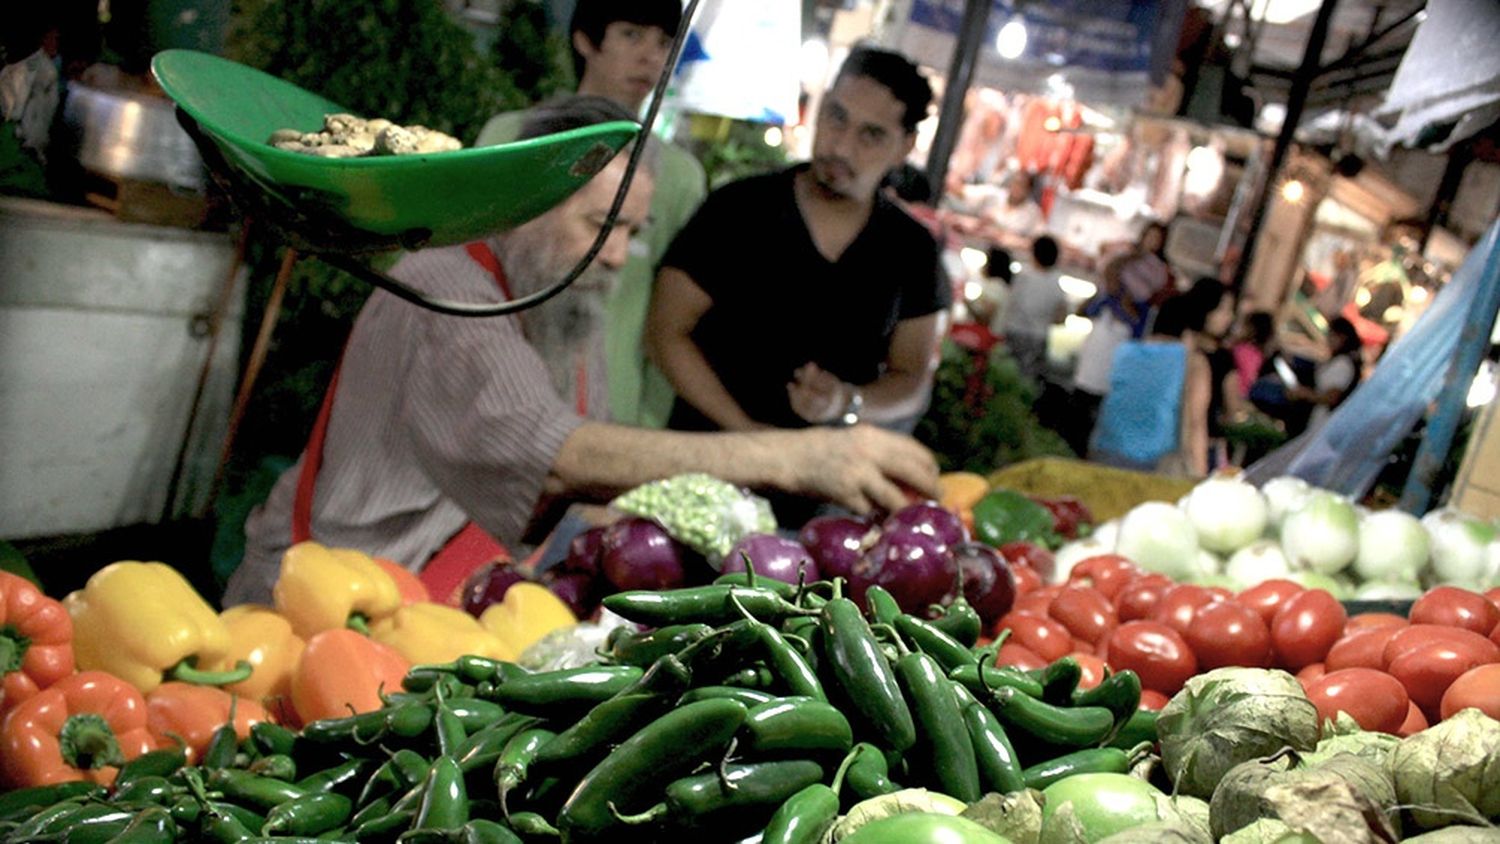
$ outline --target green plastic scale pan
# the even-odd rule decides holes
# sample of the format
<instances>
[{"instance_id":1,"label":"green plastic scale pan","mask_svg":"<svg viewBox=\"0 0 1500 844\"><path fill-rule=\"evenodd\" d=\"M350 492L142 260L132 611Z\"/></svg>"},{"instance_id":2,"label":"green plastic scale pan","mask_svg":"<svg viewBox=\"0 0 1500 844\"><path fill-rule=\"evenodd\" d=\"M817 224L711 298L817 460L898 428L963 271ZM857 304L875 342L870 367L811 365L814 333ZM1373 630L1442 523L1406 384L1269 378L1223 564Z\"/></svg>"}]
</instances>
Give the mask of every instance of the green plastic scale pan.
<instances>
[{"instance_id":1,"label":"green plastic scale pan","mask_svg":"<svg viewBox=\"0 0 1500 844\"><path fill-rule=\"evenodd\" d=\"M345 108L290 83L244 65L209 54L187 50L169 50L156 54L151 67L160 86L179 107L183 125L196 140L211 171L258 222L270 222L304 250L327 253L351 253L461 243L520 224L552 208L584 184L638 133L639 125L626 121L611 122L509 144L429 154L332 159L279 150L265 142L275 129L321 130L325 114L348 112ZM358 115L366 118L384 117L400 123L402 115Z\"/></svg>"}]
</instances>

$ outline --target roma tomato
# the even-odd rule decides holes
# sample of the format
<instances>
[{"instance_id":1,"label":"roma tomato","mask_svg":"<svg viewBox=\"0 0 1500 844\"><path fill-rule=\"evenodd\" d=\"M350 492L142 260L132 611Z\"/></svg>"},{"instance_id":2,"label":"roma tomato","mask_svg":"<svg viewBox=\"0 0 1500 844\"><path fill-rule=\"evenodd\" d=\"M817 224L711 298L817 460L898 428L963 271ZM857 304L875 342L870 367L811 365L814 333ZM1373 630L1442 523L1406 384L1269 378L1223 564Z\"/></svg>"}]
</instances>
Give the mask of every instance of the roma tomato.
<instances>
[{"instance_id":1,"label":"roma tomato","mask_svg":"<svg viewBox=\"0 0 1500 844\"><path fill-rule=\"evenodd\" d=\"M1078 662L1082 672L1078 686L1079 689L1092 689L1102 681L1107 671L1107 666L1103 659L1090 652L1076 651L1070 655Z\"/></svg>"},{"instance_id":2,"label":"roma tomato","mask_svg":"<svg viewBox=\"0 0 1500 844\"><path fill-rule=\"evenodd\" d=\"M1386 645L1403 628L1395 627L1365 627L1351 630L1346 624L1346 633L1330 649L1324 661L1330 671L1360 667L1381 670L1385 667L1384 652Z\"/></svg>"},{"instance_id":3,"label":"roma tomato","mask_svg":"<svg viewBox=\"0 0 1500 844\"><path fill-rule=\"evenodd\" d=\"M1011 571L1015 584L1015 594L1017 598L1029 593L1042 586L1042 580L1036 570L1027 565L1010 562Z\"/></svg>"},{"instance_id":4,"label":"roma tomato","mask_svg":"<svg viewBox=\"0 0 1500 844\"><path fill-rule=\"evenodd\" d=\"M1051 581L1055 570L1055 558L1051 551L1030 542L1020 541L1002 544L997 549L1005 560L1013 566L1023 564L1034 570L1044 582Z\"/></svg>"},{"instance_id":5,"label":"roma tomato","mask_svg":"<svg viewBox=\"0 0 1500 844\"><path fill-rule=\"evenodd\" d=\"M1471 669L1455 679L1444 694L1440 702L1440 716L1445 719L1466 708L1478 708L1491 718L1500 720L1500 664L1485 664Z\"/></svg>"},{"instance_id":6,"label":"roma tomato","mask_svg":"<svg viewBox=\"0 0 1500 844\"><path fill-rule=\"evenodd\" d=\"M1304 591L1286 600L1277 611L1270 626L1273 646L1278 664L1293 672L1312 663L1322 661L1342 633L1347 617L1342 604L1329 593L1319 589Z\"/></svg>"},{"instance_id":7,"label":"roma tomato","mask_svg":"<svg viewBox=\"0 0 1500 844\"><path fill-rule=\"evenodd\" d=\"M1159 574L1147 574L1133 579L1117 593L1113 602L1119 622L1145 619L1150 616L1166 591L1175 585L1169 578Z\"/></svg>"},{"instance_id":8,"label":"roma tomato","mask_svg":"<svg viewBox=\"0 0 1500 844\"><path fill-rule=\"evenodd\" d=\"M1049 663L1024 645L1016 644L1008 641L999 648L996 657L996 665L1011 666L1025 670L1029 670L1045 668Z\"/></svg>"},{"instance_id":9,"label":"roma tomato","mask_svg":"<svg viewBox=\"0 0 1500 844\"><path fill-rule=\"evenodd\" d=\"M1197 673L1197 659L1178 632L1161 623L1149 621L1132 621L1121 625L1110 635L1106 661L1115 671L1132 670L1138 674L1144 687L1169 695L1175 694L1187 680Z\"/></svg>"},{"instance_id":10,"label":"roma tomato","mask_svg":"<svg viewBox=\"0 0 1500 844\"><path fill-rule=\"evenodd\" d=\"M1429 590L1414 602L1410 612L1411 624L1435 624L1462 628L1486 637L1500 622L1500 608L1483 595L1468 590L1450 586L1440 586Z\"/></svg>"},{"instance_id":11,"label":"roma tomato","mask_svg":"<svg viewBox=\"0 0 1500 844\"><path fill-rule=\"evenodd\" d=\"M1140 569L1128 559L1114 554L1106 554L1085 559L1074 566L1069 575L1069 583L1084 586L1091 586L1111 600L1135 577L1140 574Z\"/></svg>"},{"instance_id":12,"label":"roma tomato","mask_svg":"<svg viewBox=\"0 0 1500 844\"><path fill-rule=\"evenodd\" d=\"M1414 702L1409 702L1407 715L1401 726L1397 729L1395 735L1404 738L1426 729L1430 726L1426 717Z\"/></svg>"},{"instance_id":13,"label":"roma tomato","mask_svg":"<svg viewBox=\"0 0 1500 844\"><path fill-rule=\"evenodd\" d=\"M1296 673L1295 677L1303 687L1304 691L1314 682L1320 679L1327 673L1325 664L1321 662L1317 662L1306 666Z\"/></svg>"},{"instance_id":14,"label":"roma tomato","mask_svg":"<svg viewBox=\"0 0 1500 844\"><path fill-rule=\"evenodd\" d=\"M1104 594L1093 587L1071 585L1062 589L1053 600L1048 611L1050 617L1064 625L1072 635L1091 643L1096 643L1106 636L1117 623L1114 609Z\"/></svg>"},{"instance_id":15,"label":"roma tomato","mask_svg":"<svg viewBox=\"0 0 1500 844\"><path fill-rule=\"evenodd\" d=\"M1366 730L1395 733L1407 718L1410 702L1403 684L1387 673L1368 668L1351 668L1328 673L1306 685L1307 695L1317 708L1320 722L1334 719L1339 711L1346 712Z\"/></svg>"},{"instance_id":16,"label":"roma tomato","mask_svg":"<svg viewBox=\"0 0 1500 844\"><path fill-rule=\"evenodd\" d=\"M1498 606L1500 606L1500 587L1494 587L1487 590L1483 593L1485 597Z\"/></svg>"},{"instance_id":17,"label":"roma tomato","mask_svg":"<svg viewBox=\"0 0 1500 844\"><path fill-rule=\"evenodd\" d=\"M1240 602L1256 610L1269 627L1281 605L1292 597L1305 591L1304 587L1293 581L1282 579L1271 579L1263 582L1240 592L1236 598Z\"/></svg>"},{"instance_id":18,"label":"roma tomato","mask_svg":"<svg viewBox=\"0 0 1500 844\"><path fill-rule=\"evenodd\" d=\"M1408 626L1410 622L1407 618L1392 613L1368 612L1351 616L1346 624L1344 633L1347 635L1357 630L1389 628L1399 628Z\"/></svg>"},{"instance_id":19,"label":"roma tomato","mask_svg":"<svg viewBox=\"0 0 1500 844\"><path fill-rule=\"evenodd\" d=\"M1170 700L1166 695L1152 689L1143 689L1140 698L1139 708L1158 712L1165 707Z\"/></svg>"},{"instance_id":20,"label":"roma tomato","mask_svg":"<svg viewBox=\"0 0 1500 844\"><path fill-rule=\"evenodd\" d=\"M1494 630L1490 634L1489 639L1498 646L1500 646L1500 624L1497 624Z\"/></svg>"},{"instance_id":21,"label":"roma tomato","mask_svg":"<svg viewBox=\"0 0 1500 844\"><path fill-rule=\"evenodd\" d=\"M1457 679L1472 668L1486 663L1476 660L1472 652L1449 642L1433 641L1403 653L1392 660L1386 671L1405 687L1411 700L1433 721L1439 713L1443 696Z\"/></svg>"},{"instance_id":22,"label":"roma tomato","mask_svg":"<svg viewBox=\"0 0 1500 844\"><path fill-rule=\"evenodd\" d=\"M1157 604L1150 617L1151 620L1170 626L1179 633L1185 635L1193 624L1194 618L1199 610L1223 599L1203 587L1190 584L1179 584L1168 589Z\"/></svg>"},{"instance_id":23,"label":"roma tomato","mask_svg":"<svg viewBox=\"0 0 1500 844\"><path fill-rule=\"evenodd\" d=\"M1048 664L1068 654L1072 649L1072 638L1067 629L1057 622L1041 616L1021 614L1014 611L1000 620L1000 629L1010 629L1012 633L1009 641L1026 647Z\"/></svg>"},{"instance_id":24,"label":"roma tomato","mask_svg":"<svg viewBox=\"0 0 1500 844\"><path fill-rule=\"evenodd\" d=\"M1218 601L1199 609L1184 636L1197 658L1201 671L1227 666L1270 667L1272 652L1270 632L1261 617L1252 609L1234 601Z\"/></svg>"},{"instance_id":25,"label":"roma tomato","mask_svg":"<svg viewBox=\"0 0 1500 844\"><path fill-rule=\"evenodd\" d=\"M1391 663L1405 653L1435 642L1447 643L1472 655L1476 664L1500 662L1500 646L1484 637L1467 630L1439 625L1420 624L1401 629L1388 642L1383 653L1384 666L1388 670Z\"/></svg>"},{"instance_id":26,"label":"roma tomato","mask_svg":"<svg viewBox=\"0 0 1500 844\"><path fill-rule=\"evenodd\" d=\"M1050 616L1048 612L1055 595L1053 591L1056 587L1045 587L1031 591L1014 600L1010 612L1015 614L1030 615L1046 618Z\"/></svg>"}]
</instances>

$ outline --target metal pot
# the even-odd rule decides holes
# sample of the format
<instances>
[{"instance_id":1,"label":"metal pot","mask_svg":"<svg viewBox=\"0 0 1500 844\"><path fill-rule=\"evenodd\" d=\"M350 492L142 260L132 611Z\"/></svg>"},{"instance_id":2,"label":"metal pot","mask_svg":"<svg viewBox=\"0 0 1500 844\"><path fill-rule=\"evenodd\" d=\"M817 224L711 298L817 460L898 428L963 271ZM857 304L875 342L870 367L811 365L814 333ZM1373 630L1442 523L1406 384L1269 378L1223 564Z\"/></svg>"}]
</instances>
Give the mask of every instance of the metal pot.
<instances>
[{"instance_id":1,"label":"metal pot","mask_svg":"<svg viewBox=\"0 0 1500 844\"><path fill-rule=\"evenodd\" d=\"M158 183L201 193L206 185L206 171L194 143L176 121L173 103L166 98L121 90L107 90L73 82L69 85L64 112L64 121L78 142L78 159L86 170L111 177Z\"/></svg>"}]
</instances>

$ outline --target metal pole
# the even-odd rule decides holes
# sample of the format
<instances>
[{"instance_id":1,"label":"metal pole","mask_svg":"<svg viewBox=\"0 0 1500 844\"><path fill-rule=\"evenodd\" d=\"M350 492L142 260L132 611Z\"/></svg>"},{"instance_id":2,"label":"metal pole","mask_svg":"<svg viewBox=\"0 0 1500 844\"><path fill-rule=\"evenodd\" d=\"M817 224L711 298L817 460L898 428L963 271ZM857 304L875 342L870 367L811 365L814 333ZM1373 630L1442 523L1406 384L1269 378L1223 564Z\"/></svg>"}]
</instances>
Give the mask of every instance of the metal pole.
<instances>
[{"instance_id":1,"label":"metal pole","mask_svg":"<svg viewBox=\"0 0 1500 844\"><path fill-rule=\"evenodd\" d=\"M1488 350L1497 314L1500 310L1500 248L1495 248L1486 256L1481 285L1472 308L1468 311L1458 342L1455 357L1448 372L1434 412L1428 423L1399 504L1401 509L1416 516L1424 514L1430 505L1434 483L1446 460L1465 410L1468 392L1479 365Z\"/></svg>"},{"instance_id":2,"label":"metal pole","mask_svg":"<svg viewBox=\"0 0 1500 844\"><path fill-rule=\"evenodd\" d=\"M1236 268L1231 287L1237 294L1241 291L1257 248L1259 237L1269 205L1275 199L1274 180L1282 167L1295 135L1313 82L1318 75L1321 56L1327 37L1337 0L1323 0L1311 30L1301 63L1295 76L1288 97L1285 120L1276 140L1271 157L1267 164L1267 179L1266 188L1252 218L1241 259Z\"/></svg>"},{"instance_id":3,"label":"metal pole","mask_svg":"<svg viewBox=\"0 0 1500 844\"><path fill-rule=\"evenodd\" d=\"M963 18L955 50L947 75L947 83L941 105L939 122L928 158L928 176L933 188L932 204L936 205L942 196L950 158L955 148L963 124L965 96L970 87L986 31L992 0L966 0Z\"/></svg>"}]
</instances>

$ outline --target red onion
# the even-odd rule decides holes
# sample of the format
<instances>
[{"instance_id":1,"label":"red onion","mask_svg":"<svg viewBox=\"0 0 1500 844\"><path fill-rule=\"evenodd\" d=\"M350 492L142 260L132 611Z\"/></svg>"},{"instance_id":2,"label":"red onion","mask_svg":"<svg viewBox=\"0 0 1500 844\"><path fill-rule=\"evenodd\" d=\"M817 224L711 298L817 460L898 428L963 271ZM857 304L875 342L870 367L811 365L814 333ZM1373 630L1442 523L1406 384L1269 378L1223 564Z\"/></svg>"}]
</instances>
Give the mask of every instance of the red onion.
<instances>
[{"instance_id":1,"label":"red onion","mask_svg":"<svg viewBox=\"0 0 1500 844\"><path fill-rule=\"evenodd\" d=\"M619 590L647 589L660 590L676 588L683 584L685 577L683 550L659 523L648 518L626 517L609 526L602 537L601 567L606 579Z\"/></svg>"},{"instance_id":2,"label":"red onion","mask_svg":"<svg viewBox=\"0 0 1500 844\"><path fill-rule=\"evenodd\" d=\"M855 566L878 537L878 533L871 522L865 519L837 516L823 516L809 520L798 534L798 540L810 555L822 578L849 577Z\"/></svg>"},{"instance_id":3,"label":"red onion","mask_svg":"<svg viewBox=\"0 0 1500 844\"><path fill-rule=\"evenodd\" d=\"M798 582L799 570L805 569L805 580L810 583L819 579L819 569L806 548L797 542L772 534L751 534L738 541L724 558L721 571L725 573L739 572L747 570L743 554L749 557L757 576L763 576L794 584Z\"/></svg>"},{"instance_id":4,"label":"red onion","mask_svg":"<svg viewBox=\"0 0 1500 844\"><path fill-rule=\"evenodd\" d=\"M485 564L473 571L465 581L462 592L462 606L464 610L477 618L490 605L502 601L508 589L516 583L527 579L507 561L497 561Z\"/></svg>"}]
</instances>

